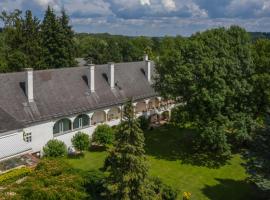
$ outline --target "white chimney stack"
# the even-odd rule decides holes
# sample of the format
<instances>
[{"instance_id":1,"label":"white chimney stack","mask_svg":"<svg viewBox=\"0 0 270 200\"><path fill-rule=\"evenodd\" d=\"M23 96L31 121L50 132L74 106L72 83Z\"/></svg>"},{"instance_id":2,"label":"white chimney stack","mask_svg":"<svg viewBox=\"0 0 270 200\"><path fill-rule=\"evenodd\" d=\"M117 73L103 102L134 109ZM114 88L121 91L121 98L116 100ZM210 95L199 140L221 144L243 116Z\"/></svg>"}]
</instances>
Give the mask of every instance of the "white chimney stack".
<instances>
[{"instance_id":1,"label":"white chimney stack","mask_svg":"<svg viewBox=\"0 0 270 200\"><path fill-rule=\"evenodd\" d=\"M148 54L144 54L144 61L147 61L148 59Z\"/></svg>"},{"instance_id":2,"label":"white chimney stack","mask_svg":"<svg viewBox=\"0 0 270 200\"><path fill-rule=\"evenodd\" d=\"M114 67L114 63L108 63L109 73L109 77L108 75L109 82L111 89L114 89L115 85L115 75L114 71L115 71Z\"/></svg>"},{"instance_id":3,"label":"white chimney stack","mask_svg":"<svg viewBox=\"0 0 270 200\"><path fill-rule=\"evenodd\" d=\"M25 89L28 100L28 102L34 102L33 86L33 69L31 68L26 68L25 70L26 74Z\"/></svg>"},{"instance_id":4,"label":"white chimney stack","mask_svg":"<svg viewBox=\"0 0 270 200\"><path fill-rule=\"evenodd\" d=\"M146 54L144 55L145 67L145 72L148 82L151 83L151 62L148 58L148 55Z\"/></svg>"},{"instance_id":5,"label":"white chimney stack","mask_svg":"<svg viewBox=\"0 0 270 200\"><path fill-rule=\"evenodd\" d=\"M95 65L93 64L89 64L87 69L88 69L87 77L88 79L88 85L91 92L95 92Z\"/></svg>"}]
</instances>

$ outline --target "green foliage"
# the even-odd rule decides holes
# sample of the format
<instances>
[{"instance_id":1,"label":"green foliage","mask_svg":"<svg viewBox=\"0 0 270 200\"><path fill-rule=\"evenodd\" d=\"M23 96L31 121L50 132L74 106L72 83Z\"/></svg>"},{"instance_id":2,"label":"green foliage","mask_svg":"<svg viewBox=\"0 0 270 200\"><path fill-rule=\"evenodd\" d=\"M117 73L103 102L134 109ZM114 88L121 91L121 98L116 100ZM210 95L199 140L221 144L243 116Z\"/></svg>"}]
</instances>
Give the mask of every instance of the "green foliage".
<instances>
[{"instance_id":1,"label":"green foliage","mask_svg":"<svg viewBox=\"0 0 270 200\"><path fill-rule=\"evenodd\" d=\"M21 10L16 10L10 13L3 11L0 17L5 25L3 34L4 36L4 41L0 36L0 68L1 72L20 71L24 68L29 67L36 69L41 69L63 67L70 67L75 65L75 51L74 34L69 23L69 18L63 10L61 17L57 17L52 9L48 7L42 24L37 17L33 16L31 11L27 9L23 18Z\"/></svg>"},{"instance_id":2,"label":"green foliage","mask_svg":"<svg viewBox=\"0 0 270 200\"><path fill-rule=\"evenodd\" d=\"M237 147L246 146L252 142L254 131L257 127L257 122L253 119L252 119L250 115L247 115L243 113L237 113L233 115L234 117L233 124L231 124L231 128L229 132L229 136L231 140L231 142L237 149Z\"/></svg>"},{"instance_id":3,"label":"green foliage","mask_svg":"<svg viewBox=\"0 0 270 200\"><path fill-rule=\"evenodd\" d=\"M228 141L236 139L235 143L242 143L250 139L251 122L254 120L257 109L256 104L253 100L253 85L252 76L254 71L251 48L250 49L251 42L249 35L246 31L236 26L233 26L228 29L222 28L209 30L201 33L198 33L189 38L179 38L173 43L169 38L166 45L171 48L164 50L156 66L157 75L155 83L155 88L165 97L175 99L181 96L181 101L186 103L182 107L178 109L178 115L172 115L178 118L172 120L184 123L191 123L195 124L200 134L202 148L210 152L214 150L218 153L222 154L226 154L230 152L230 148ZM232 129L237 137L228 138ZM242 113L240 117L235 113Z\"/></svg>"},{"instance_id":4,"label":"green foliage","mask_svg":"<svg viewBox=\"0 0 270 200\"><path fill-rule=\"evenodd\" d=\"M66 155L67 155L67 148L64 142L54 139L51 140L50 139L44 147L43 146L44 156L47 157L62 157Z\"/></svg>"},{"instance_id":5,"label":"green foliage","mask_svg":"<svg viewBox=\"0 0 270 200\"><path fill-rule=\"evenodd\" d=\"M171 187L165 184L161 181L162 180L156 177L154 177L149 179L149 185L154 191L157 197L156 199L165 200L176 200L177 198L177 194L178 192Z\"/></svg>"},{"instance_id":6,"label":"green foliage","mask_svg":"<svg viewBox=\"0 0 270 200\"><path fill-rule=\"evenodd\" d=\"M7 189L15 192L14 199L29 200L36 200L43 199L41 200L64 199L70 199L77 200L86 199L87 195L84 190L83 185L83 178L77 173L66 163L61 160L55 160L43 159L38 165L32 174L21 184L13 188L9 188Z\"/></svg>"},{"instance_id":7,"label":"green foliage","mask_svg":"<svg viewBox=\"0 0 270 200\"><path fill-rule=\"evenodd\" d=\"M5 39L5 35L4 33L0 33L0 72L6 72L8 71L7 64L5 56L5 52L4 54L6 48Z\"/></svg>"},{"instance_id":8,"label":"green foliage","mask_svg":"<svg viewBox=\"0 0 270 200\"><path fill-rule=\"evenodd\" d=\"M147 130L149 128L150 124L150 119L147 118L143 116L140 116L138 119L139 124L141 129L143 130Z\"/></svg>"},{"instance_id":9,"label":"green foliage","mask_svg":"<svg viewBox=\"0 0 270 200\"><path fill-rule=\"evenodd\" d=\"M107 199L127 200L130 199L130 200L151 199L153 196L153 192L146 187L146 180L148 171L148 167L146 163L146 160L144 148L144 136L135 117L133 107L131 102L129 102L124 106L123 121L119 126L116 135L116 139L115 146L110 152L108 157L106 158L104 166L109 175L105 183L106 190L105 195Z\"/></svg>"},{"instance_id":10,"label":"green foliage","mask_svg":"<svg viewBox=\"0 0 270 200\"><path fill-rule=\"evenodd\" d=\"M20 168L14 169L5 173L0 175L0 185L2 185L13 182L28 175L32 172L31 168L26 167L22 167Z\"/></svg>"},{"instance_id":11,"label":"green foliage","mask_svg":"<svg viewBox=\"0 0 270 200\"><path fill-rule=\"evenodd\" d=\"M248 157L247 169L251 176L250 180L253 181L269 198L270 192L270 119L268 115L265 123L265 127L261 128L257 133L252 143Z\"/></svg>"},{"instance_id":12,"label":"green foliage","mask_svg":"<svg viewBox=\"0 0 270 200\"><path fill-rule=\"evenodd\" d=\"M73 137L71 141L72 141L72 144L77 150L81 151L86 150L88 149L90 145L90 141L89 136L85 133L80 132L76 133Z\"/></svg>"},{"instance_id":13,"label":"green foliage","mask_svg":"<svg viewBox=\"0 0 270 200\"><path fill-rule=\"evenodd\" d=\"M224 128L225 130L225 128L224 124L219 124L214 121L211 122L207 124L202 124L199 129L201 130L200 133L200 140L198 140L202 143L200 145L201 147L206 149L207 151L214 152L220 155L229 156L231 152L230 151L230 146L227 141L227 137Z\"/></svg>"},{"instance_id":14,"label":"green foliage","mask_svg":"<svg viewBox=\"0 0 270 200\"><path fill-rule=\"evenodd\" d=\"M44 59L47 67L57 68L66 67L72 67L75 63L74 59L74 55L75 49L74 48L73 33L69 25L69 21L68 17L64 11L62 11L62 15L59 19L52 9L48 5L45 15L41 28L42 45L44 49Z\"/></svg>"},{"instance_id":15,"label":"green foliage","mask_svg":"<svg viewBox=\"0 0 270 200\"><path fill-rule=\"evenodd\" d=\"M263 113L268 110L269 110L270 100L270 40L268 39L260 39L255 42L252 46L255 69L255 72L253 76L254 94L254 101L258 107L258 112Z\"/></svg>"},{"instance_id":16,"label":"green foliage","mask_svg":"<svg viewBox=\"0 0 270 200\"><path fill-rule=\"evenodd\" d=\"M94 170L85 172L83 171L82 175L85 181L84 185L88 193L96 200L100 200L104 199L101 194L104 193L105 189L103 185L104 185L105 178L106 178L104 174L100 171Z\"/></svg>"},{"instance_id":17,"label":"green foliage","mask_svg":"<svg viewBox=\"0 0 270 200\"><path fill-rule=\"evenodd\" d=\"M77 52L78 56L87 58L86 59L90 62L97 64L103 64L109 62L126 62L142 60L143 54L148 53L151 59L157 55L157 51L154 51L155 44L159 44L159 39L155 38L145 37L136 37L118 36L114 36L107 34L99 34L95 35L91 34L76 34L76 42L78 51Z\"/></svg>"},{"instance_id":18,"label":"green foliage","mask_svg":"<svg viewBox=\"0 0 270 200\"><path fill-rule=\"evenodd\" d=\"M101 124L103 125L98 125L95 130L93 134L92 142L96 143L100 145L108 145L113 144L115 138L115 134L113 129L108 125L106 124Z\"/></svg>"},{"instance_id":19,"label":"green foliage","mask_svg":"<svg viewBox=\"0 0 270 200\"><path fill-rule=\"evenodd\" d=\"M33 17L31 11L27 10L24 17L21 16L22 12L17 10L9 14L5 12L2 13L2 19L6 25L4 29L5 41L5 45L4 52L6 61L8 68L6 71L19 71L26 67L30 67L38 69L43 65L41 57L42 53L42 49L40 45L40 23L37 17Z\"/></svg>"}]
</instances>

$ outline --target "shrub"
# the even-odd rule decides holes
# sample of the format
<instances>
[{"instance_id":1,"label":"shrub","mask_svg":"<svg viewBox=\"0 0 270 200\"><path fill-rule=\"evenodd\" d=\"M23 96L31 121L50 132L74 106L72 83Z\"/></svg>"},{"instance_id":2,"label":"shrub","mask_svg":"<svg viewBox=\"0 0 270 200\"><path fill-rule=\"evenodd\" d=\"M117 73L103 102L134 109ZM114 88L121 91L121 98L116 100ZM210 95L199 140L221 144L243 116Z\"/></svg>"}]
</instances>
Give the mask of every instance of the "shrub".
<instances>
[{"instance_id":1,"label":"shrub","mask_svg":"<svg viewBox=\"0 0 270 200\"><path fill-rule=\"evenodd\" d=\"M177 191L172 188L172 187L165 184L158 178L157 177L153 177L149 179L149 184L157 195L163 200L176 200L177 198Z\"/></svg>"},{"instance_id":2,"label":"shrub","mask_svg":"<svg viewBox=\"0 0 270 200\"><path fill-rule=\"evenodd\" d=\"M92 142L94 142L100 145L109 145L113 143L114 141L115 136L114 131L111 127L105 124L103 125L99 125L95 130L93 134L93 137Z\"/></svg>"},{"instance_id":3,"label":"shrub","mask_svg":"<svg viewBox=\"0 0 270 200\"><path fill-rule=\"evenodd\" d=\"M143 130L147 130L149 128L150 124L150 119L143 116L140 116L138 119L139 125L140 123L140 128Z\"/></svg>"},{"instance_id":4,"label":"shrub","mask_svg":"<svg viewBox=\"0 0 270 200\"><path fill-rule=\"evenodd\" d=\"M15 181L26 176L31 173L32 170L30 168L26 167L24 167L20 168L14 169L5 173L0 175L0 185L7 184Z\"/></svg>"},{"instance_id":5,"label":"shrub","mask_svg":"<svg viewBox=\"0 0 270 200\"><path fill-rule=\"evenodd\" d=\"M85 133L79 132L75 134L72 139L72 143L73 145L76 149L76 150L80 151L87 150L89 148L90 142L89 136Z\"/></svg>"},{"instance_id":6,"label":"shrub","mask_svg":"<svg viewBox=\"0 0 270 200\"><path fill-rule=\"evenodd\" d=\"M11 188L12 192L14 192L14 199L27 200L37 200L41 199L43 200L72 199L77 200L86 199L87 195L84 189L84 180L79 173L75 170L68 164L61 159L43 159L38 165L31 175L25 180L23 184L17 185L16 188Z\"/></svg>"},{"instance_id":7,"label":"shrub","mask_svg":"<svg viewBox=\"0 0 270 200\"><path fill-rule=\"evenodd\" d=\"M87 191L91 196L94 199L104 199L104 197L102 197L103 192L104 194L105 189L103 185L104 185L105 177L104 173L100 171L95 170L91 171L85 172L84 170L82 175L85 181L85 183L84 185Z\"/></svg>"},{"instance_id":8,"label":"shrub","mask_svg":"<svg viewBox=\"0 0 270 200\"><path fill-rule=\"evenodd\" d=\"M43 146L44 156L49 157L61 157L67 155L67 148L64 142L54 139L49 141L48 141L46 145L45 146L44 148Z\"/></svg>"}]
</instances>

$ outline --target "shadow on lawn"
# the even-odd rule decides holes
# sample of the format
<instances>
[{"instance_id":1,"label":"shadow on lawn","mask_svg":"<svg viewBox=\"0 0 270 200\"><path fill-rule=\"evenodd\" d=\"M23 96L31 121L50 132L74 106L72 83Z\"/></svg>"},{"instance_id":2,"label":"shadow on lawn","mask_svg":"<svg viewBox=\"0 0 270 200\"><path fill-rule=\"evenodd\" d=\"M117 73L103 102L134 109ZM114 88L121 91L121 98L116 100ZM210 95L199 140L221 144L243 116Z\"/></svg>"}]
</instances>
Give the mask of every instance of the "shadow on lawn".
<instances>
[{"instance_id":1,"label":"shadow on lawn","mask_svg":"<svg viewBox=\"0 0 270 200\"><path fill-rule=\"evenodd\" d=\"M189 129L183 129L170 125L166 125L156 129L152 130L145 133L145 139L146 145L145 149L147 154L155 157L160 159L173 160L181 160L182 163L195 165L202 166L206 166L212 168L218 168L223 165L227 163L228 158L222 157L218 157L215 155L210 153L206 154L203 152L198 151L198 147L195 142L196 134L195 130Z\"/></svg>"},{"instance_id":2,"label":"shadow on lawn","mask_svg":"<svg viewBox=\"0 0 270 200\"><path fill-rule=\"evenodd\" d=\"M202 191L209 199L214 200L255 200L253 199L260 200L264 200L258 196L260 192L256 192L256 191L255 187L245 181L239 181L228 179L215 179L219 182L217 185L213 186L206 185L202 190Z\"/></svg>"}]
</instances>

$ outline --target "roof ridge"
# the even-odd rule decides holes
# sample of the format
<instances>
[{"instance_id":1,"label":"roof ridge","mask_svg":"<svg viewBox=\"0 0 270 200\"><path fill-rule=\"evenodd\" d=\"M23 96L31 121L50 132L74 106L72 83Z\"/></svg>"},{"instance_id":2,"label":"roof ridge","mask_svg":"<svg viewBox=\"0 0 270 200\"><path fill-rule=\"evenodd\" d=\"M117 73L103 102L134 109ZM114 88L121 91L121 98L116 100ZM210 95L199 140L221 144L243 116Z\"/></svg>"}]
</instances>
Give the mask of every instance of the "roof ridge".
<instances>
[{"instance_id":1,"label":"roof ridge","mask_svg":"<svg viewBox=\"0 0 270 200\"><path fill-rule=\"evenodd\" d=\"M43 69L39 70L35 70L33 71L39 73L42 72L59 71L66 70L78 69L82 69L87 67L86 65L82 66L78 65L79 66L67 67L57 68ZM131 62L123 62L113 63L116 65L130 64L141 63L145 61L133 61ZM19 72L14 72L0 73L0 76L11 75L17 74L24 73L24 71L17 71ZM97 65L95 64L96 67L103 66L107 65L107 63L103 64L97 64Z\"/></svg>"}]
</instances>

